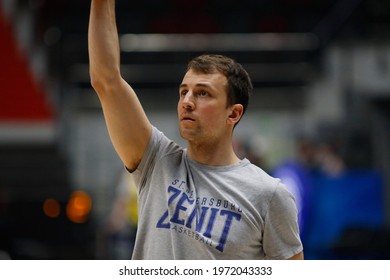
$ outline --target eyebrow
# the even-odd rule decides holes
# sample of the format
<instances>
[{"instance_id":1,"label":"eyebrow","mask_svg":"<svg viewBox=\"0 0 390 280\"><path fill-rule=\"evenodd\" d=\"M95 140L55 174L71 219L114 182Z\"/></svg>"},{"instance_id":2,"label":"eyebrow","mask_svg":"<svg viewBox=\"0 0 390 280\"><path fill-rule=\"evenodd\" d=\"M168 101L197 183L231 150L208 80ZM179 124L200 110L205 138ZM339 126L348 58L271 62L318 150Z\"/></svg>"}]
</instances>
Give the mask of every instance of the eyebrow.
<instances>
[{"instance_id":1,"label":"eyebrow","mask_svg":"<svg viewBox=\"0 0 390 280\"><path fill-rule=\"evenodd\" d=\"M200 87L211 88L209 89L213 88L210 84L206 83L198 83L194 86L199 87ZM188 87L188 86L189 85L184 83L180 85L179 88Z\"/></svg>"}]
</instances>

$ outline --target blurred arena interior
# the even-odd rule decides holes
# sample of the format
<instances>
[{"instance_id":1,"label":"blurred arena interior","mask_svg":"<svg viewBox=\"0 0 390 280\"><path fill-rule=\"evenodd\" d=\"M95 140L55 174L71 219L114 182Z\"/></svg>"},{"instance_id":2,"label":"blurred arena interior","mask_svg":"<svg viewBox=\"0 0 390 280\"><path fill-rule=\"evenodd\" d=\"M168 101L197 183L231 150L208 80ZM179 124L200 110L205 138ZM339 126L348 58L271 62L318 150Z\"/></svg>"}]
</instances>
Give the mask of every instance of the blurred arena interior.
<instances>
[{"instance_id":1,"label":"blurred arena interior","mask_svg":"<svg viewBox=\"0 0 390 280\"><path fill-rule=\"evenodd\" d=\"M236 130L237 151L264 169L281 177L294 193L299 204L301 232L307 259L386 259L390 257L390 144L390 0L241 0L149 0L139 1L117 0L117 21L120 38L123 76L136 90L152 122L169 136L181 144L176 124L177 88L189 57L206 52L222 53L232 56L246 67L253 80L255 92L247 114ZM123 234L113 234L107 227L107 221L118 197L123 168L109 140L99 103L89 83L87 37L90 1L70 0L0 0L0 219L0 259L116 259L130 257L134 227Z\"/></svg>"}]
</instances>

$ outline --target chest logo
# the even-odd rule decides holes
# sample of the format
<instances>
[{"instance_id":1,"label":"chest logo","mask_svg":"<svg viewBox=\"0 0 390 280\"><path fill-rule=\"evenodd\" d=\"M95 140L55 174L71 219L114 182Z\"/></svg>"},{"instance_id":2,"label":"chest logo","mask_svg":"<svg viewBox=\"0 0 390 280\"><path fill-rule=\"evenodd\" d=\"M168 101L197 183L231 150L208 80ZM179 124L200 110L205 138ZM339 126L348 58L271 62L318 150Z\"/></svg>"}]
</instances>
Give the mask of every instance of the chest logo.
<instances>
[{"instance_id":1,"label":"chest logo","mask_svg":"<svg viewBox=\"0 0 390 280\"><path fill-rule=\"evenodd\" d=\"M199 199L194 199L183 190L174 186L170 185L167 189L168 194L167 209L158 220L156 227L176 231L177 233L184 234L209 246L214 247L219 251L223 252L226 243L228 239L231 227L234 222L241 220L240 210L231 205L229 209L224 208L224 203L218 203L218 199L215 203L210 203L203 206ZM215 201L212 198L208 201Z\"/></svg>"}]
</instances>

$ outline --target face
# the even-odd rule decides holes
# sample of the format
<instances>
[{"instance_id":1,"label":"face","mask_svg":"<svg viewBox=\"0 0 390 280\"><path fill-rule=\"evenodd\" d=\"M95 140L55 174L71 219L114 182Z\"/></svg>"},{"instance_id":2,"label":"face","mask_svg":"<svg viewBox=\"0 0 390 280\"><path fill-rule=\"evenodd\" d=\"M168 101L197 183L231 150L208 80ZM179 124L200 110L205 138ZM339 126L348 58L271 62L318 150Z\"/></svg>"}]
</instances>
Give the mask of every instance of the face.
<instances>
[{"instance_id":1,"label":"face","mask_svg":"<svg viewBox=\"0 0 390 280\"><path fill-rule=\"evenodd\" d=\"M231 133L231 125L229 121L229 115L231 115L233 106L227 106L227 79L223 74L219 73L206 74L193 72L191 69L185 75L179 90L178 114L179 120L179 127L181 136L188 141L209 141L207 142L216 141L221 137L225 137L227 133Z\"/></svg>"}]
</instances>

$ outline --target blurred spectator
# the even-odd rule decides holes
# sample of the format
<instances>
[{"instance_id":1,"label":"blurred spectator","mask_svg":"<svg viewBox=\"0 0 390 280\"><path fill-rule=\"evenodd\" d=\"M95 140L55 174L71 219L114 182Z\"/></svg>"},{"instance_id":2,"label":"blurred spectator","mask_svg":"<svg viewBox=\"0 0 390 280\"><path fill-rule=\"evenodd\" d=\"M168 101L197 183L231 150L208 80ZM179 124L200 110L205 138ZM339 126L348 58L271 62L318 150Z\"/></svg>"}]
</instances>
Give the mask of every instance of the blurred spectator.
<instances>
[{"instance_id":1,"label":"blurred spectator","mask_svg":"<svg viewBox=\"0 0 390 280\"><path fill-rule=\"evenodd\" d=\"M316 141L313 136L307 135L302 135L298 137L295 145L296 149L295 152L296 160L300 163L306 168L307 168L310 173L316 171L316 160L317 154Z\"/></svg>"},{"instance_id":2,"label":"blurred spectator","mask_svg":"<svg viewBox=\"0 0 390 280\"><path fill-rule=\"evenodd\" d=\"M265 139L260 135L256 135L243 139L235 139L234 144L234 149L240 158L247 158L251 163L256 165L261 168L265 171L269 171L268 165L266 159L267 144Z\"/></svg>"},{"instance_id":3,"label":"blurred spectator","mask_svg":"<svg viewBox=\"0 0 390 280\"><path fill-rule=\"evenodd\" d=\"M333 143L329 141L330 142L324 142L318 145L316 152L316 163L320 171L329 176L335 177L341 175L346 170L346 166L345 162L340 153L340 147L338 147L337 143Z\"/></svg>"},{"instance_id":4,"label":"blurred spectator","mask_svg":"<svg viewBox=\"0 0 390 280\"><path fill-rule=\"evenodd\" d=\"M313 190L312 176L316 173L316 148L314 139L309 136L301 136L297 138L295 149L295 157L291 159L287 159L275 167L272 172L273 176L281 179L282 182L286 187L295 197L298 210L298 222L300 229L301 238L304 242L308 226L310 222L311 201L310 197Z\"/></svg>"},{"instance_id":5,"label":"blurred spectator","mask_svg":"<svg viewBox=\"0 0 390 280\"><path fill-rule=\"evenodd\" d=\"M109 255L110 259L131 259L133 249L138 217L137 206L137 190L131 174L125 170L121 175L116 189L116 193L111 212L109 215L106 226L107 232L109 236Z\"/></svg>"},{"instance_id":6,"label":"blurred spectator","mask_svg":"<svg viewBox=\"0 0 390 280\"><path fill-rule=\"evenodd\" d=\"M384 185L381 175L369 168L356 170L349 167L342 153L345 143L340 141L343 137L337 129L326 130L322 128L320 133L321 137L317 136L317 140L304 137L297 142L297 154L295 159L287 160L274 169L273 176L281 178L287 187L296 197L299 213L301 236L304 246L306 259L334 259L343 258L340 254L341 250L346 253L348 258L356 259L387 255L374 250L382 246L377 246L375 239L368 242L349 242L348 247L342 243L346 240L343 236L352 229L354 235L358 236L371 231L381 231L384 227L385 222L384 192Z\"/></svg>"}]
</instances>

